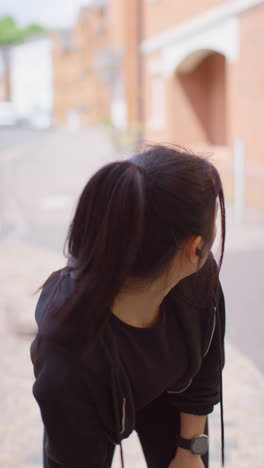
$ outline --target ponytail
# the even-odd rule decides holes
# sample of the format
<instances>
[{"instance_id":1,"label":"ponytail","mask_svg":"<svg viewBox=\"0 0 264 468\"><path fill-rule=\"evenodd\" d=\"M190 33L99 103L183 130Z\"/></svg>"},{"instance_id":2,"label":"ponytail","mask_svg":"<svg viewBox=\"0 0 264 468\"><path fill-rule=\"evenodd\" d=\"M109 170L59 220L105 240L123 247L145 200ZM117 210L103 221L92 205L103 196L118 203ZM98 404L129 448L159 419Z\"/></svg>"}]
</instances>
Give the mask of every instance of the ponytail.
<instances>
[{"instance_id":1,"label":"ponytail","mask_svg":"<svg viewBox=\"0 0 264 468\"><path fill-rule=\"evenodd\" d=\"M81 195L68 236L68 252L75 262L75 275L77 279L73 292L63 306L58 308L54 328L53 337L60 340L74 341L77 345L83 343L90 348L96 341L111 316L111 308L115 299L129 276L141 279L155 279L165 272L180 248L189 236L199 235L203 238L204 246L210 249L213 235L216 201L219 197L222 223L222 236L220 266L223 257L225 236L225 219L224 198L221 179L217 171L209 161L193 154L169 147L155 146L135 156L129 161L118 161L104 166L89 181ZM219 272L219 268L216 273L208 271L204 274L208 278L207 287L208 292L211 284L215 285Z\"/></svg>"},{"instance_id":2,"label":"ponytail","mask_svg":"<svg viewBox=\"0 0 264 468\"><path fill-rule=\"evenodd\" d=\"M76 287L72 295L59 312L60 320L56 332L56 338L64 340L74 340L79 344L84 343L86 349L92 347L110 316L112 303L131 270L141 243L144 229L145 206L144 185L144 178L142 170L129 161L111 163L99 170L90 180L81 195L69 233L68 240L69 255L76 259L75 273L77 278Z\"/></svg>"}]
</instances>

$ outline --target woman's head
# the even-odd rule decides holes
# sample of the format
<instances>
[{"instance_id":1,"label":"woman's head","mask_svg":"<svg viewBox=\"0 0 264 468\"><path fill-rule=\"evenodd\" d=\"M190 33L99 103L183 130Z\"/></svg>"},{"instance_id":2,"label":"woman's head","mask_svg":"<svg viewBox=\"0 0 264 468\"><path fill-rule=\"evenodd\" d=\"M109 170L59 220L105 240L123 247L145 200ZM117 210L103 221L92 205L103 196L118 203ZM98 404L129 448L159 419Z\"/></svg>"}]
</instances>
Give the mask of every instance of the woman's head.
<instances>
[{"instance_id":1,"label":"woman's head","mask_svg":"<svg viewBox=\"0 0 264 468\"><path fill-rule=\"evenodd\" d=\"M216 169L208 160L172 147L155 146L142 153L137 155L126 161L111 163L99 170L87 184L81 196L71 228L69 240L69 251L78 261L80 271L88 271L91 264L107 261L117 268L123 263L127 264L125 275L141 278L155 278L168 266L178 252L187 243L190 252L194 247L202 264L212 245L215 234L216 203L218 198L223 213L224 204L221 180Z\"/></svg>"},{"instance_id":2,"label":"woman's head","mask_svg":"<svg viewBox=\"0 0 264 468\"><path fill-rule=\"evenodd\" d=\"M76 267L79 283L75 300L75 306L79 305L80 315L84 302L93 316L93 320L101 325L107 317L107 311L128 277L132 277L140 279L153 280L166 271L179 251L183 248L191 258L196 256L202 266L211 248L214 238L216 203L218 198L222 215L222 251L220 263L223 254L225 229L224 216L224 202L222 186L218 172L208 160L174 147L154 146L126 161L113 162L100 169L88 182L81 195L69 233L69 254L76 258Z\"/></svg>"},{"instance_id":3,"label":"woman's head","mask_svg":"<svg viewBox=\"0 0 264 468\"><path fill-rule=\"evenodd\" d=\"M131 272L136 276L150 275L150 277L158 275L175 258L175 254L183 251L195 268L203 265L209 253L215 238L217 203L219 198L222 213L224 214L224 201L221 181L218 173L214 166L207 160L190 153L174 147L155 146L143 153L135 156L130 159L143 173L145 201L145 216L144 231L139 251ZM224 216L222 216L223 223L222 230L225 231Z\"/></svg>"}]
</instances>

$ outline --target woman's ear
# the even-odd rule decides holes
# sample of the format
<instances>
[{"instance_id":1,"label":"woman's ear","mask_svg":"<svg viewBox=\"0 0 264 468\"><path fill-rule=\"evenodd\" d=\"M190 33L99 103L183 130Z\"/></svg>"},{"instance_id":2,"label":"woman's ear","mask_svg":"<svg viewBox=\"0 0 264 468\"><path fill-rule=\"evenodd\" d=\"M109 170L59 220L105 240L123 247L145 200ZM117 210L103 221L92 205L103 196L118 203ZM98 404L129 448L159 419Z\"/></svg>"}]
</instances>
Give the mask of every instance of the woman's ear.
<instances>
[{"instance_id":1,"label":"woman's ear","mask_svg":"<svg viewBox=\"0 0 264 468\"><path fill-rule=\"evenodd\" d=\"M196 264L199 259L201 258L202 252L202 237L200 236L192 236L185 242L185 246L184 248L185 254L188 259L192 264Z\"/></svg>"}]
</instances>

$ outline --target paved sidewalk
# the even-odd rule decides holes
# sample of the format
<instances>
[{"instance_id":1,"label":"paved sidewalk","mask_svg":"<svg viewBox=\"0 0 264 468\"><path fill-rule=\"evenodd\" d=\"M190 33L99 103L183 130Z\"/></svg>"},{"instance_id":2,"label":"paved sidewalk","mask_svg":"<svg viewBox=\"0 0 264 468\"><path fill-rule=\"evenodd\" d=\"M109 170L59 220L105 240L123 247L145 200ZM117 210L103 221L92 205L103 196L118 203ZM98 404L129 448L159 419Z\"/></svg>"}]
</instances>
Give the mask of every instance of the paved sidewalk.
<instances>
[{"instance_id":1,"label":"paved sidewalk","mask_svg":"<svg viewBox=\"0 0 264 468\"><path fill-rule=\"evenodd\" d=\"M53 269L60 267L64 262L62 257L49 251L18 242L0 248L1 256L1 267L0 279L3 293L0 302L0 326L1 368L0 406L1 414L0 437L1 444L0 459L0 468L41 468L41 448L42 428L38 409L31 396L31 388L33 379L31 365L29 359L29 347L32 337L26 336L29 330L34 333L32 317L37 296L33 295L34 291ZM226 454L227 468L264 468L264 449L262 435L264 408L264 377L249 360L230 343L226 344L226 367L224 373L225 416L226 438ZM220 464L220 442L219 409L217 407L210 420L211 468L218 468ZM132 434L130 438L124 442L126 468L146 468L136 435ZM113 467L118 468L120 464L118 449L115 455Z\"/></svg>"},{"instance_id":2,"label":"paved sidewalk","mask_svg":"<svg viewBox=\"0 0 264 468\"><path fill-rule=\"evenodd\" d=\"M239 224L235 222L233 210L231 205L227 203L226 212L227 235L226 238L226 252L250 251L254 249L256 250L260 249L260 250L264 251L264 212L257 212L252 210L245 212L243 222Z\"/></svg>"}]
</instances>

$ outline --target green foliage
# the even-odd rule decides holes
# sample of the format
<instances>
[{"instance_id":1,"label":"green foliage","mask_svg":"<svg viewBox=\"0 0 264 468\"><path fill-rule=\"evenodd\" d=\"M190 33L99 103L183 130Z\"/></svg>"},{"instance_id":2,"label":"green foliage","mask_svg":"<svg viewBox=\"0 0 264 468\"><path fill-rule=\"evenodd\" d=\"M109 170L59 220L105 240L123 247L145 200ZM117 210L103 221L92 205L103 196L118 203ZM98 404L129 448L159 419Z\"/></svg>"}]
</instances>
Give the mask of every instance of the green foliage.
<instances>
[{"instance_id":1,"label":"green foliage","mask_svg":"<svg viewBox=\"0 0 264 468\"><path fill-rule=\"evenodd\" d=\"M33 24L28 25L27 28L25 28L24 32L27 37L30 37L36 34L38 34L43 33L48 31L43 27L37 24L31 23Z\"/></svg>"},{"instance_id":2,"label":"green foliage","mask_svg":"<svg viewBox=\"0 0 264 468\"><path fill-rule=\"evenodd\" d=\"M102 123L107 130L114 146L118 151L137 151L141 142L142 133L143 131L141 122L133 122L129 124L126 128L122 129L117 129L113 123L110 115L106 114L102 119Z\"/></svg>"},{"instance_id":3,"label":"green foliage","mask_svg":"<svg viewBox=\"0 0 264 468\"><path fill-rule=\"evenodd\" d=\"M22 42L31 37L37 34L41 33L46 32L46 29L41 26L37 24L31 24L24 28L20 28L16 23L14 19L10 16L6 16L1 18L0 19L0 46L6 46L16 44Z\"/></svg>"}]
</instances>

